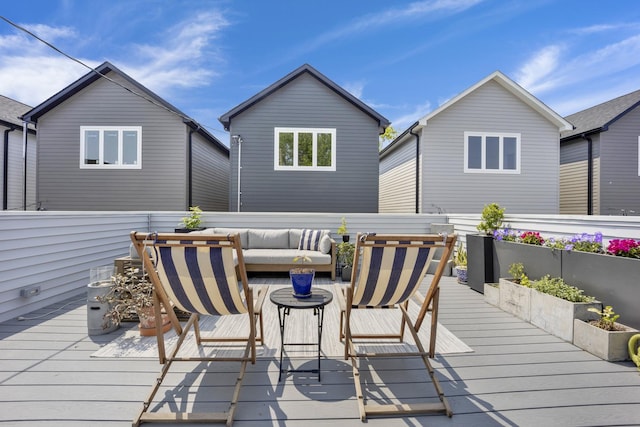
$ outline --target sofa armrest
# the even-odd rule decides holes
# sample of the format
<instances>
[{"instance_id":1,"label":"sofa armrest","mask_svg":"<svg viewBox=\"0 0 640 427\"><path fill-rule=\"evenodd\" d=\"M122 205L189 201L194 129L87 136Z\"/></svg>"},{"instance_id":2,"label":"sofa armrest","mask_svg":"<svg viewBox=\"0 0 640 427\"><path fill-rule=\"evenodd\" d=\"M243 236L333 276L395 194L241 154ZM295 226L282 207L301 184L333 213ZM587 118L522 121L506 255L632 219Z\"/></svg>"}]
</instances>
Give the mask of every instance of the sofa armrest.
<instances>
[{"instance_id":1,"label":"sofa armrest","mask_svg":"<svg viewBox=\"0 0 640 427\"><path fill-rule=\"evenodd\" d=\"M331 239L331 248L330 252L331 256L331 278L334 282L335 280L335 276L337 261L337 247L336 242L332 237Z\"/></svg>"}]
</instances>

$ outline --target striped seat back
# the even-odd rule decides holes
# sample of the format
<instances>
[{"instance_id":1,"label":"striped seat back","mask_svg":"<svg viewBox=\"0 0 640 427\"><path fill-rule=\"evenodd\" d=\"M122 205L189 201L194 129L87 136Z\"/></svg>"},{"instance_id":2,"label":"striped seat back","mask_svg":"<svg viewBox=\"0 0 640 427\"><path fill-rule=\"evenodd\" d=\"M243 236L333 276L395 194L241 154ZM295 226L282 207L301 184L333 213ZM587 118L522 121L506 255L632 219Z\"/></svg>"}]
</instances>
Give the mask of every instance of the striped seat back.
<instances>
[{"instance_id":1,"label":"striped seat back","mask_svg":"<svg viewBox=\"0 0 640 427\"><path fill-rule=\"evenodd\" d=\"M233 242L224 240L190 240L181 238L181 241L156 240L153 244L152 257L155 263L157 273L165 292L169 298L180 310L207 315L222 315L246 313L248 309L242 293L242 285L238 282L235 269Z\"/></svg>"},{"instance_id":2,"label":"striped seat back","mask_svg":"<svg viewBox=\"0 0 640 427\"><path fill-rule=\"evenodd\" d=\"M358 239L356 251L361 250L352 303L353 306L382 307L401 303L407 300L416 292L422 281L435 252L436 242L432 241L375 240L375 236L365 236Z\"/></svg>"}]
</instances>

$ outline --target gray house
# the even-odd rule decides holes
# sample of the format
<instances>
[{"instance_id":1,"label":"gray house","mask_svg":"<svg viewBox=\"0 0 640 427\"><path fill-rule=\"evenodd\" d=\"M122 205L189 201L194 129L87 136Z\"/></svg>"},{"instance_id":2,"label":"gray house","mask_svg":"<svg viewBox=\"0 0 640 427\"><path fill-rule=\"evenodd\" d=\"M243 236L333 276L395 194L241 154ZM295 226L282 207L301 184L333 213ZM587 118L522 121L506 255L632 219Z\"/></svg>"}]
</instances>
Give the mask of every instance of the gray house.
<instances>
[{"instance_id":1,"label":"gray house","mask_svg":"<svg viewBox=\"0 0 640 427\"><path fill-rule=\"evenodd\" d=\"M562 133L560 141L560 214L619 215L640 215L640 89L566 117L576 128Z\"/></svg>"},{"instance_id":2,"label":"gray house","mask_svg":"<svg viewBox=\"0 0 640 427\"><path fill-rule=\"evenodd\" d=\"M33 125L29 125L26 130L26 140L24 130L24 123L18 118L31 109L31 107L4 96L0 95L0 131L2 135L2 150L0 150L0 157L2 176L2 184L0 190L2 197L2 210L35 210L37 207L35 195L36 165L36 132Z\"/></svg>"},{"instance_id":3,"label":"gray house","mask_svg":"<svg viewBox=\"0 0 640 427\"><path fill-rule=\"evenodd\" d=\"M38 134L37 199L43 208L50 210L184 210L196 204L206 211L226 211L228 206L229 154L228 148L196 122L111 64L106 61L96 69L98 73L92 71L23 115L23 119L37 125Z\"/></svg>"},{"instance_id":4,"label":"gray house","mask_svg":"<svg viewBox=\"0 0 640 427\"><path fill-rule=\"evenodd\" d=\"M229 198L230 211L378 212L378 146L379 136L389 124L388 120L309 65L305 64L221 116L219 120L231 135L230 149L231 175Z\"/></svg>"},{"instance_id":5,"label":"gray house","mask_svg":"<svg viewBox=\"0 0 640 427\"><path fill-rule=\"evenodd\" d=\"M495 72L417 121L380 152L380 212L405 212L434 213L438 212L479 213L485 204L495 201L511 213L559 213L559 145L560 131L572 129L572 125L499 71Z\"/></svg>"}]
</instances>

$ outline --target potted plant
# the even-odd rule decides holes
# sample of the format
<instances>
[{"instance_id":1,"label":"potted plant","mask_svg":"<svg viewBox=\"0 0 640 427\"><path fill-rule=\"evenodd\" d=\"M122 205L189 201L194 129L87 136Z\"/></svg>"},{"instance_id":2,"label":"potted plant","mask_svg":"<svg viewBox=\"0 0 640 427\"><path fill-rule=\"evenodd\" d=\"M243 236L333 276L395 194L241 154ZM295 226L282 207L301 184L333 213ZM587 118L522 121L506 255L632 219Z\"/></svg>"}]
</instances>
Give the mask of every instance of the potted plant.
<instances>
[{"instance_id":1,"label":"potted plant","mask_svg":"<svg viewBox=\"0 0 640 427\"><path fill-rule=\"evenodd\" d=\"M613 308L609 305L602 310L594 309L589 309L600 316L598 320L584 321L578 319L574 320L574 329L573 344L594 355L608 361L621 361L629 359L628 342L639 331L624 325L616 322L620 316L614 312Z\"/></svg>"},{"instance_id":2,"label":"potted plant","mask_svg":"<svg viewBox=\"0 0 640 427\"><path fill-rule=\"evenodd\" d=\"M467 253L461 242L457 246L456 252L453 259L458 283L465 284L467 283Z\"/></svg>"},{"instance_id":3,"label":"potted plant","mask_svg":"<svg viewBox=\"0 0 640 427\"><path fill-rule=\"evenodd\" d=\"M484 283L491 282L495 282L493 260L493 232L501 227L504 217L505 209L500 207L497 203L491 203L484 206L481 215L481 220L477 227L481 234L467 234L466 239L466 249L468 253L468 285L473 289L480 293L484 293Z\"/></svg>"},{"instance_id":4,"label":"potted plant","mask_svg":"<svg viewBox=\"0 0 640 427\"><path fill-rule=\"evenodd\" d=\"M337 252L338 258L341 264L341 275L342 281L350 281L351 279L352 270L355 251L355 247L352 243L346 242L342 242L337 245Z\"/></svg>"},{"instance_id":5,"label":"potted plant","mask_svg":"<svg viewBox=\"0 0 640 427\"><path fill-rule=\"evenodd\" d=\"M343 217L341 219L341 224L338 228L337 230L337 234L342 236L343 242L349 242L350 238L349 234L348 233L346 219L347 218Z\"/></svg>"},{"instance_id":6,"label":"potted plant","mask_svg":"<svg viewBox=\"0 0 640 427\"><path fill-rule=\"evenodd\" d=\"M156 334L155 318L153 300L153 284L150 282L146 273L142 274L138 268L126 268L124 274L116 274L112 279L113 285L106 294L98 297L98 301L109 304L109 310L104 315L104 320L107 325L109 322L119 324L123 321L132 319L137 315L140 321L139 327L141 336L150 336ZM167 315L163 314L162 323L164 332L168 331L171 327L170 321Z\"/></svg>"},{"instance_id":7,"label":"potted plant","mask_svg":"<svg viewBox=\"0 0 640 427\"><path fill-rule=\"evenodd\" d=\"M561 277L552 277L547 275L533 282L530 301L530 309L531 323L551 334L572 343L574 331L574 319L589 320L596 318L592 311L599 309L602 305L591 296L585 295L582 290L565 282Z\"/></svg>"},{"instance_id":8,"label":"potted plant","mask_svg":"<svg viewBox=\"0 0 640 427\"><path fill-rule=\"evenodd\" d=\"M311 262L311 259L305 255L301 255L294 258L293 261L295 263L300 261L303 266L290 269L290 276L293 288L293 296L297 298L307 298L311 296L311 289L315 272L313 268L304 267L304 262Z\"/></svg>"},{"instance_id":9,"label":"potted plant","mask_svg":"<svg viewBox=\"0 0 640 427\"><path fill-rule=\"evenodd\" d=\"M175 233L187 233L193 231L202 230L206 228L201 226L201 220L202 210L197 206L193 206L189 208L190 214L182 218L181 227L175 229Z\"/></svg>"}]
</instances>

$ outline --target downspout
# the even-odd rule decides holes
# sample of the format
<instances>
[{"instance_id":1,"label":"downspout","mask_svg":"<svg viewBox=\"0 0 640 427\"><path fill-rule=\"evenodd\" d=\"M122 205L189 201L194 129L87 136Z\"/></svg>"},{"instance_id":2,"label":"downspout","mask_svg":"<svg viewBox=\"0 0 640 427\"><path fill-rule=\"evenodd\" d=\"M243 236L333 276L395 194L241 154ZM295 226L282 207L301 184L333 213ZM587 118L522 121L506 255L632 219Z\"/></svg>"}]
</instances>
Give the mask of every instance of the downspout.
<instances>
[{"instance_id":1,"label":"downspout","mask_svg":"<svg viewBox=\"0 0 640 427\"><path fill-rule=\"evenodd\" d=\"M23 211L27 211L27 188L28 166L28 123L23 120L23 160L24 164L23 169Z\"/></svg>"},{"instance_id":2,"label":"downspout","mask_svg":"<svg viewBox=\"0 0 640 427\"><path fill-rule=\"evenodd\" d=\"M588 137L585 133L580 136L587 141L587 155L588 159L587 168L587 215L593 215L593 143L592 138Z\"/></svg>"},{"instance_id":3,"label":"downspout","mask_svg":"<svg viewBox=\"0 0 640 427\"><path fill-rule=\"evenodd\" d=\"M418 133L414 133L413 130L419 124L416 121L410 129L409 133L416 137L416 180L415 184L416 188L415 201L415 213L418 214L420 213L420 204L419 206L420 201L419 197L420 187L420 164L419 160L420 152L420 137Z\"/></svg>"},{"instance_id":4,"label":"downspout","mask_svg":"<svg viewBox=\"0 0 640 427\"><path fill-rule=\"evenodd\" d=\"M237 177L237 212L241 212L241 185L240 187L241 179L241 171L242 167L241 160L241 148L243 141L241 135L232 135L233 141L237 143L238 147L238 154Z\"/></svg>"},{"instance_id":5,"label":"downspout","mask_svg":"<svg viewBox=\"0 0 640 427\"><path fill-rule=\"evenodd\" d=\"M3 161L3 210L8 210L8 169L9 163L8 159L9 155L9 133L16 130L16 126L12 126L5 130L4 133Z\"/></svg>"},{"instance_id":6,"label":"downspout","mask_svg":"<svg viewBox=\"0 0 640 427\"><path fill-rule=\"evenodd\" d=\"M190 128L188 138L188 200L187 211L193 204L193 199L192 180L193 174L192 167L193 169L192 146L193 143L192 138L193 133L198 131L201 128L198 124L195 130Z\"/></svg>"}]
</instances>

